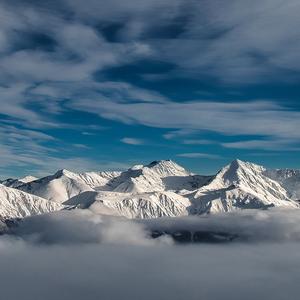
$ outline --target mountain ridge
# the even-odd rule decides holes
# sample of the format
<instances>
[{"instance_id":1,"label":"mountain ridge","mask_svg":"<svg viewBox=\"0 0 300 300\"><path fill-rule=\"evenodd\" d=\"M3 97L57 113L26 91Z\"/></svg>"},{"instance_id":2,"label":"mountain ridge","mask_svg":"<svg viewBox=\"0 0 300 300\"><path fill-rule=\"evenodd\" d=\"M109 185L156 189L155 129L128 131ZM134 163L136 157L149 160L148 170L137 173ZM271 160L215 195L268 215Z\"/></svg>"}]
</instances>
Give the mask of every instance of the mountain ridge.
<instances>
[{"instance_id":1,"label":"mountain ridge","mask_svg":"<svg viewBox=\"0 0 300 300\"><path fill-rule=\"evenodd\" d=\"M89 209L97 213L124 216L130 218L153 218L165 216L178 216L224 212L246 209L267 209L275 207L291 208L295 209L300 207L299 203L295 201L300 190L300 170L274 170L255 164L237 159L221 169L217 174L210 176L193 174L171 160L154 161L145 165L136 165L123 172L117 171L75 173L65 169L59 170L52 175L28 182L16 187L19 190L57 203L63 207L74 206L80 209Z\"/></svg>"}]
</instances>

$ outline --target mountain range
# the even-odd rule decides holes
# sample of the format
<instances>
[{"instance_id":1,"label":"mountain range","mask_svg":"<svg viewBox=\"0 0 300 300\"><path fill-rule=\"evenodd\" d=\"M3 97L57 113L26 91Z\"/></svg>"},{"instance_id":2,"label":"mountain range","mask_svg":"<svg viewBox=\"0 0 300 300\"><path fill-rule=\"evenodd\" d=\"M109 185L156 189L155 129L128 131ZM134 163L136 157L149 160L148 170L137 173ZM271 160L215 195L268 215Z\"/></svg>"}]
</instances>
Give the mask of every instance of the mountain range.
<instances>
[{"instance_id":1,"label":"mountain range","mask_svg":"<svg viewBox=\"0 0 300 300\"><path fill-rule=\"evenodd\" d=\"M7 179L0 182L0 219L7 219L18 218L65 209L89 209L95 213L133 218L154 218L166 216L171 217L191 215L197 215L247 209L267 209L274 207L300 209L300 170L284 169L270 169L251 163L239 160L235 160L220 170L217 174L210 176L199 175L191 173L176 163L170 160L153 161L147 165L136 165L125 171L75 173L64 169L58 171L54 174L39 179L30 176L20 179Z\"/></svg>"}]
</instances>

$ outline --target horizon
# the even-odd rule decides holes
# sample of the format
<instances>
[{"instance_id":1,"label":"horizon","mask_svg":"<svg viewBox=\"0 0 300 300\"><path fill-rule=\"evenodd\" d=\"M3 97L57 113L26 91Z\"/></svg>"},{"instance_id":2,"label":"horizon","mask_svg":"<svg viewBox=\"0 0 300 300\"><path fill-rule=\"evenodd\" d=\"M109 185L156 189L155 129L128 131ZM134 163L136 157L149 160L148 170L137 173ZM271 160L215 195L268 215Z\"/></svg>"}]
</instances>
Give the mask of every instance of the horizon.
<instances>
[{"instance_id":1,"label":"horizon","mask_svg":"<svg viewBox=\"0 0 300 300\"><path fill-rule=\"evenodd\" d=\"M23 176L13 177L8 177L2 178L0 175L0 181L3 181L11 179L21 179L23 178L32 176L37 178L37 180L48 176L54 175L59 172L66 171L73 173L84 174L82 173L97 172L103 172L107 171L109 172L118 171L123 172L127 171L133 167L141 165L142 167L146 167L154 163L158 163L168 161L172 162L182 167L187 171L190 172L195 175L211 176L215 175L225 167L230 165L234 163L235 161L239 161L244 163L248 163L264 167L267 169L272 170L280 170L278 169L287 170L300 170L300 169L292 168L269 168L266 166L249 161L242 160L238 158L235 159L222 166L213 173L209 173L193 172L189 169L187 168L183 165L174 160L168 159L157 160L143 164L136 164L124 169L120 169L90 170L85 170L81 172L77 172L71 169L61 168L63 169L58 169L51 173L46 173L40 176L35 176L38 174L27 174Z\"/></svg>"}]
</instances>

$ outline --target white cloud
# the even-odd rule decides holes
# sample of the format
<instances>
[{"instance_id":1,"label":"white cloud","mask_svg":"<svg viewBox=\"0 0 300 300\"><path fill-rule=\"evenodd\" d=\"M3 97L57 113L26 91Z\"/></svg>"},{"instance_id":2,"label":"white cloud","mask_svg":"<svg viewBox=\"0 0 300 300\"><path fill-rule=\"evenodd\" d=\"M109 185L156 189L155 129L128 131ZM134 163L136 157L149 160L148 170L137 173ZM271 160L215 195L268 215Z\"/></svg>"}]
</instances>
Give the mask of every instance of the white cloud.
<instances>
[{"instance_id":1,"label":"white cloud","mask_svg":"<svg viewBox=\"0 0 300 300\"><path fill-rule=\"evenodd\" d=\"M53 114L61 113L63 109L61 103L64 98L65 91L51 88L51 83L58 85L62 83L72 89L76 88L77 84L85 80L92 82L93 74L107 67L121 64L121 62L128 62L141 56L148 55L145 50L148 46L140 42L108 43L94 27L79 20L73 19L66 19L64 15L54 8L55 6L47 6L31 3L20 3L13 5L5 1L1 6L0 20L1 30L0 37L0 103L4 103L1 113L11 118L15 118L27 126L38 127L55 126L60 127L61 124L53 121ZM32 34L41 34L49 38L53 43L53 51L48 51L37 45L30 45L31 41L27 41ZM143 98L139 90L135 89L136 97ZM41 109L39 112L33 105L36 101ZM5 42L7 44L4 49L1 44ZM40 84L46 81L47 85Z\"/></svg>"},{"instance_id":2,"label":"white cloud","mask_svg":"<svg viewBox=\"0 0 300 300\"><path fill-rule=\"evenodd\" d=\"M299 214L298 210L248 211L240 213L204 216L204 217L159 219L139 222L98 216L87 211L75 210L34 217L23 221L23 225L16 228L16 236L0 235L0 278L2 285L1 294L4 298L30 300L42 296L44 300L56 299L75 300L84 299L89 300L100 299L153 299L159 294L162 299L184 299L198 300L199 296L208 300L269 299L280 300L286 298L287 292L291 299L297 299L300 263L299 242L300 238L299 227ZM148 228L170 231L180 229L225 232L238 234L240 241L227 244L175 245L165 240L161 241L149 240ZM13 260L14 268L10 267Z\"/></svg>"},{"instance_id":3,"label":"white cloud","mask_svg":"<svg viewBox=\"0 0 300 300\"><path fill-rule=\"evenodd\" d=\"M86 209L69 210L57 212L26 218L21 221L18 226L12 228L8 233L18 236L27 241L40 244L89 244L93 243L100 244L110 244L155 245L168 240L152 240L150 232L155 231L174 233L183 230L194 232L221 232L236 236L231 242L236 244L243 243L249 244L258 242L262 243L277 242L300 242L300 230L298 225L300 217L298 209L272 208L268 210L260 210L252 209L227 213L223 213L199 216L194 216L171 218L170 217L149 219L132 220L121 217L98 215Z\"/></svg>"},{"instance_id":4,"label":"white cloud","mask_svg":"<svg viewBox=\"0 0 300 300\"><path fill-rule=\"evenodd\" d=\"M133 40L137 41L141 38L147 41L147 34L153 30L158 32L178 24L179 20L185 20L181 26L181 30L176 38L166 38L150 36L148 43L152 49L153 56L161 60L173 63L178 66L177 70L169 75L193 76L201 74L212 75L222 81L247 83L274 80L283 77L287 80L293 80L293 75L283 76L290 70L298 72L300 68L299 61L300 46L299 32L293 29L300 26L298 16L299 4L298 0L290 0L284 3L280 0L254 0L251 4L232 0L224 2L214 1L134 1L125 6L122 2L117 0L110 4L91 0L83 5L80 1L67 1L68 5L84 20L123 22L123 27L119 34L119 38L124 41Z\"/></svg>"},{"instance_id":5,"label":"white cloud","mask_svg":"<svg viewBox=\"0 0 300 300\"><path fill-rule=\"evenodd\" d=\"M166 139L173 139L180 138L191 135L197 133L197 130L193 129L181 129L177 130L169 131L162 136Z\"/></svg>"},{"instance_id":6,"label":"white cloud","mask_svg":"<svg viewBox=\"0 0 300 300\"><path fill-rule=\"evenodd\" d=\"M185 139L184 141L183 139L183 144L190 145L205 145L214 143L215 142L211 140L201 139Z\"/></svg>"},{"instance_id":7,"label":"white cloud","mask_svg":"<svg viewBox=\"0 0 300 300\"><path fill-rule=\"evenodd\" d=\"M125 162L112 161L104 158L98 159L97 162L83 156L77 156L72 154L70 144L66 148L64 142L42 132L34 130L29 130L25 128L17 128L11 125L3 125L0 129L0 176L3 180L5 176L10 177L26 175L30 172L38 177L48 175L55 172L59 169L63 168L72 170L76 172L89 171L129 169L130 165ZM49 146L48 142L55 143L55 146ZM75 147L82 147L82 145L75 145ZM19 174L16 174L16 169L18 170Z\"/></svg>"},{"instance_id":8,"label":"white cloud","mask_svg":"<svg viewBox=\"0 0 300 300\"><path fill-rule=\"evenodd\" d=\"M73 144L74 147L81 149L90 149L90 147L84 144Z\"/></svg>"},{"instance_id":9,"label":"white cloud","mask_svg":"<svg viewBox=\"0 0 300 300\"><path fill-rule=\"evenodd\" d=\"M97 99L73 99L70 103L71 107L80 110L98 114L102 117L127 123L140 124L153 127L166 128L178 128L196 130L208 130L227 135L256 135L296 139L300 138L300 133L294 129L300 127L300 113L297 111L289 110L285 107L275 103L264 101L238 102L212 102L202 101L186 102L182 103L167 101L160 103L144 103L140 102L134 103L115 102L110 100L95 98Z\"/></svg>"},{"instance_id":10,"label":"white cloud","mask_svg":"<svg viewBox=\"0 0 300 300\"><path fill-rule=\"evenodd\" d=\"M202 158L213 159L217 159L222 158L218 155L211 154L205 153L196 152L192 152L190 153L185 153L177 154L178 157L193 158Z\"/></svg>"},{"instance_id":11,"label":"white cloud","mask_svg":"<svg viewBox=\"0 0 300 300\"><path fill-rule=\"evenodd\" d=\"M289 151L299 151L300 147L296 145L297 140L283 139L276 140L272 140L268 139L269 140L251 140L241 141L235 142L221 143L222 146L226 148L243 149L256 149L272 151L282 151L280 150Z\"/></svg>"},{"instance_id":12,"label":"white cloud","mask_svg":"<svg viewBox=\"0 0 300 300\"><path fill-rule=\"evenodd\" d=\"M127 137L125 137L121 139L121 142L126 144L135 145L140 145L144 144L144 141L140 139Z\"/></svg>"}]
</instances>

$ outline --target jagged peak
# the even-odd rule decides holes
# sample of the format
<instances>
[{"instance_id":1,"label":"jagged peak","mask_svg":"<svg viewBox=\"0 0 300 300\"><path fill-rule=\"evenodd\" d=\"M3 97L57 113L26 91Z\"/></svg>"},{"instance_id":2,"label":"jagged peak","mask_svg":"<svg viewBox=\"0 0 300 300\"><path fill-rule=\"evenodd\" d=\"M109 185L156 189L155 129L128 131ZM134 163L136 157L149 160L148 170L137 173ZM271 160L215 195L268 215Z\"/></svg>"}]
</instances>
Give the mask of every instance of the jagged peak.
<instances>
[{"instance_id":1,"label":"jagged peak","mask_svg":"<svg viewBox=\"0 0 300 300\"><path fill-rule=\"evenodd\" d=\"M138 164L133 166L128 170L134 170L132 171L136 170L139 170L143 168L145 166L141 164Z\"/></svg>"},{"instance_id":2,"label":"jagged peak","mask_svg":"<svg viewBox=\"0 0 300 300\"><path fill-rule=\"evenodd\" d=\"M243 161L239 159L234 159L230 164L230 165L237 166L242 166L248 163L245 161Z\"/></svg>"},{"instance_id":3,"label":"jagged peak","mask_svg":"<svg viewBox=\"0 0 300 300\"><path fill-rule=\"evenodd\" d=\"M157 160L153 161L147 165L146 166L150 168L158 165L162 165L169 164L171 161L172 163L172 161L168 159L169 160Z\"/></svg>"},{"instance_id":4,"label":"jagged peak","mask_svg":"<svg viewBox=\"0 0 300 300\"><path fill-rule=\"evenodd\" d=\"M261 172L265 170L265 168L264 167L257 164L245 161L238 159L236 159L222 169L221 170L220 172L225 171L230 171L235 172L242 169L245 170L245 169L255 171Z\"/></svg>"},{"instance_id":5,"label":"jagged peak","mask_svg":"<svg viewBox=\"0 0 300 300\"><path fill-rule=\"evenodd\" d=\"M27 183L37 180L38 178L34 176L28 175L24 177L19 179L19 181L24 182L22 183Z\"/></svg>"},{"instance_id":6,"label":"jagged peak","mask_svg":"<svg viewBox=\"0 0 300 300\"><path fill-rule=\"evenodd\" d=\"M165 160L159 160L153 161L147 165L144 166L150 168L159 167L172 167L184 169L184 168L179 165L175 162L169 159Z\"/></svg>"},{"instance_id":7,"label":"jagged peak","mask_svg":"<svg viewBox=\"0 0 300 300\"><path fill-rule=\"evenodd\" d=\"M58 170L54 175L54 177L58 178L63 176L72 177L76 174L66 169L60 169L62 170Z\"/></svg>"},{"instance_id":8,"label":"jagged peak","mask_svg":"<svg viewBox=\"0 0 300 300\"><path fill-rule=\"evenodd\" d=\"M251 165L256 165L250 162L246 161L245 161L238 159L234 159L230 164L231 166L236 167L243 167Z\"/></svg>"},{"instance_id":9,"label":"jagged peak","mask_svg":"<svg viewBox=\"0 0 300 300\"><path fill-rule=\"evenodd\" d=\"M189 175L189 172L188 172L182 167L176 163L171 160L167 159L169 160L164 160L154 161L147 165L145 167L155 171L161 175L164 176L170 176L175 175L180 176Z\"/></svg>"},{"instance_id":10,"label":"jagged peak","mask_svg":"<svg viewBox=\"0 0 300 300\"><path fill-rule=\"evenodd\" d=\"M239 159L235 159L229 164L222 168L216 175L209 185L209 188L213 187L217 187L228 186L232 184L236 184L238 185L243 182L247 182L250 177L253 179L250 180L257 180L253 178L262 176L265 168L259 165L249 162L243 161Z\"/></svg>"}]
</instances>

